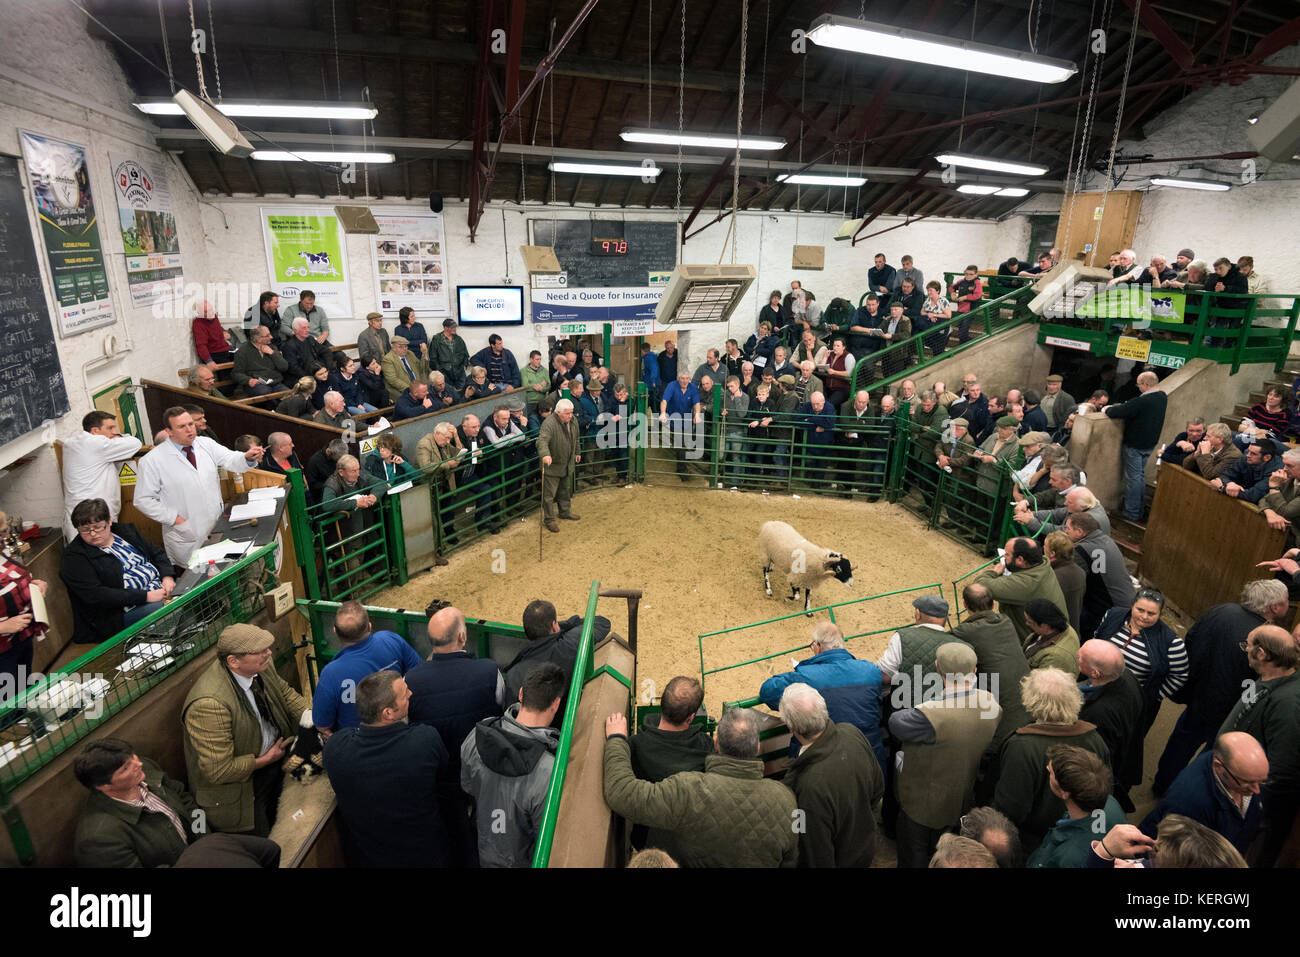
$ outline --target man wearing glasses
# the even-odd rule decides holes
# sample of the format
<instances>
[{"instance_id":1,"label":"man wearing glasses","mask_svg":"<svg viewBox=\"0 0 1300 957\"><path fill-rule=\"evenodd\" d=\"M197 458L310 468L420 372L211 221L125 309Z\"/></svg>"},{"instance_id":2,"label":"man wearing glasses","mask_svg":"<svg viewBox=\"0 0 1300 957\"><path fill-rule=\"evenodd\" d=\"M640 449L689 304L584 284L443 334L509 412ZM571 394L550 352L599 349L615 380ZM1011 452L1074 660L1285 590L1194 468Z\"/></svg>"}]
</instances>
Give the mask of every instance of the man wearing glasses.
<instances>
[{"instance_id":1,"label":"man wearing glasses","mask_svg":"<svg viewBox=\"0 0 1300 957\"><path fill-rule=\"evenodd\" d=\"M184 748L190 787L211 831L251 833L262 838L268 835L274 822L282 781L286 739L295 734L297 726L311 727L311 710L305 699L290 687L272 668L272 633L249 624L235 624L224 628L216 644L216 660L197 678L183 705Z\"/></svg>"}]
</instances>

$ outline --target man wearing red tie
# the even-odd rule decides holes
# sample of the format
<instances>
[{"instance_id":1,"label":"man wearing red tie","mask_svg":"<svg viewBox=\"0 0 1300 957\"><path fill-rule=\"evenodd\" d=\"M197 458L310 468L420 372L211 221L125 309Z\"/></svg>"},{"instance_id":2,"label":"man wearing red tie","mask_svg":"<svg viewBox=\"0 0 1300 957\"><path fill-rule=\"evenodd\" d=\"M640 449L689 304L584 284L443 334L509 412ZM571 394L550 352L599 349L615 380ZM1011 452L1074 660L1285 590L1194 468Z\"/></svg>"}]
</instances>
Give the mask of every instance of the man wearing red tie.
<instances>
[{"instance_id":1,"label":"man wearing red tie","mask_svg":"<svg viewBox=\"0 0 1300 957\"><path fill-rule=\"evenodd\" d=\"M254 445L245 453L233 451L208 438L198 436L194 418L182 407L170 407L164 414L167 438L141 458L134 502L139 511L158 522L163 527L163 542L170 560L177 565L186 565L196 549L203 545L222 512L223 504L218 474L218 467L240 474L259 464L263 456L263 447Z\"/></svg>"}]
</instances>

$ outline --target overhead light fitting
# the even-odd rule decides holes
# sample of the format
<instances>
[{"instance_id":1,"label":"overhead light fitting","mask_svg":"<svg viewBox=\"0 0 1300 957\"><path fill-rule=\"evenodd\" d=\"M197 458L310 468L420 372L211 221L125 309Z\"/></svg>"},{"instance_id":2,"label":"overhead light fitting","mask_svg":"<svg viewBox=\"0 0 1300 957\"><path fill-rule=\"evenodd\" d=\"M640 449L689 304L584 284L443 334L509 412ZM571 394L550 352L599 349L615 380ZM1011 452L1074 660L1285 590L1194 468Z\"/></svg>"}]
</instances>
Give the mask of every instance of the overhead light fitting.
<instances>
[{"instance_id":1,"label":"overhead light fitting","mask_svg":"<svg viewBox=\"0 0 1300 957\"><path fill-rule=\"evenodd\" d=\"M1074 62L1039 56L1021 51L833 15L824 15L815 19L807 32L807 38L821 46L936 66L940 66L1041 83L1059 83L1078 73Z\"/></svg>"},{"instance_id":2,"label":"overhead light fitting","mask_svg":"<svg viewBox=\"0 0 1300 957\"><path fill-rule=\"evenodd\" d=\"M219 104L212 105L227 117L250 118L329 119L346 120L374 119L378 113L377 108L365 103L332 103L320 101L286 102L281 103L234 100L226 100ZM171 100L143 100L133 105L143 113L162 116L179 116L184 112L179 105Z\"/></svg>"},{"instance_id":3,"label":"overhead light fitting","mask_svg":"<svg viewBox=\"0 0 1300 957\"><path fill-rule=\"evenodd\" d=\"M980 195L990 195L1004 197L1022 197L1029 194L1029 190L1021 187L1000 187L992 185L968 184L958 185L957 192Z\"/></svg>"},{"instance_id":4,"label":"overhead light fitting","mask_svg":"<svg viewBox=\"0 0 1300 957\"><path fill-rule=\"evenodd\" d=\"M210 102L181 88L173 97L175 108L186 116L201 135L221 154L238 158L246 158L254 152L253 147L228 117L216 110Z\"/></svg>"},{"instance_id":5,"label":"overhead light fitting","mask_svg":"<svg viewBox=\"0 0 1300 957\"><path fill-rule=\"evenodd\" d=\"M733 135L664 130L628 128L621 131L620 136L625 142L647 144L692 146L704 148L716 148L737 149L737 138ZM786 146L786 140L778 137L740 136L738 148L754 150L779 150Z\"/></svg>"},{"instance_id":6,"label":"overhead light fitting","mask_svg":"<svg viewBox=\"0 0 1300 957\"><path fill-rule=\"evenodd\" d=\"M607 163L593 163L556 161L548 164L548 170L559 173L569 173L587 175L609 175L618 176L657 177L662 171L660 167Z\"/></svg>"},{"instance_id":7,"label":"overhead light fitting","mask_svg":"<svg viewBox=\"0 0 1300 957\"><path fill-rule=\"evenodd\" d=\"M1041 176L1047 172L1047 167L1037 165L1017 163L967 154L950 153L936 155L935 160L942 164L1029 176Z\"/></svg>"},{"instance_id":8,"label":"overhead light fitting","mask_svg":"<svg viewBox=\"0 0 1300 957\"><path fill-rule=\"evenodd\" d=\"M1170 187L1211 191L1226 191L1230 189L1230 184L1216 181L1187 179L1164 177L1155 177L1150 180L1152 185Z\"/></svg>"},{"instance_id":9,"label":"overhead light fitting","mask_svg":"<svg viewBox=\"0 0 1300 957\"><path fill-rule=\"evenodd\" d=\"M263 161L336 163L354 163L389 164L395 161L395 155L389 152L331 151L301 150L297 151L263 150L255 150L251 155L251 159Z\"/></svg>"},{"instance_id":10,"label":"overhead light fitting","mask_svg":"<svg viewBox=\"0 0 1300 957\"><path fill-rule=\"evenodd\" d=\"M799 185L816 185L854 187L862 186L867 182L867 178L862 176L839 176L823 174L780 174L775 178L781 182Z\"/></svg>"}]
</instances>

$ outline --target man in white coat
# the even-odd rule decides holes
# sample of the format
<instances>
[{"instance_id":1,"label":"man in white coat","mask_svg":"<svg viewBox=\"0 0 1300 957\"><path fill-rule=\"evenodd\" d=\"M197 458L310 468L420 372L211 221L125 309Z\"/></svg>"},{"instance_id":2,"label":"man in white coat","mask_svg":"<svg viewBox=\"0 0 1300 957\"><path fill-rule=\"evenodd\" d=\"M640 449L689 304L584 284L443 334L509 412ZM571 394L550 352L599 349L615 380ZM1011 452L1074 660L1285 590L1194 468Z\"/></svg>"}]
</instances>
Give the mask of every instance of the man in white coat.
<instances>
[{"instance_id":1,"label":"man in white coat","mask_svg":"<svg viewBox=\"0 0 1300 957\"><path fill-rule=\"evenodd\" d=\"M173 406L164 412L167 438L141 459L134 500L135 507L162 526L164 546L171 562L185 566L196 549L203 545L224 509L217 468L240 474L260 463L264 449L256 444L245 453L233 451L208 438L198 436L194 419L183 407Z\"/></svg>"},{"instance_id":2,"label":"man in white coat","mask_svg":"<svg viewBox=\"0 0 1300 957\"><path fill-rule=\"evenodd\" d=\"M107 503L112 522L116 522L120 511L121 496L118 463L131 458L139 451L143 444L140 439L120 433L116 418L109 413L95 409L82 418L82 430L63 441L62 464L65 514L63 523L66 540L70 542L78 536L69 519L73 510L82 500L101 498Z\"/></svg>"}]
</instances>

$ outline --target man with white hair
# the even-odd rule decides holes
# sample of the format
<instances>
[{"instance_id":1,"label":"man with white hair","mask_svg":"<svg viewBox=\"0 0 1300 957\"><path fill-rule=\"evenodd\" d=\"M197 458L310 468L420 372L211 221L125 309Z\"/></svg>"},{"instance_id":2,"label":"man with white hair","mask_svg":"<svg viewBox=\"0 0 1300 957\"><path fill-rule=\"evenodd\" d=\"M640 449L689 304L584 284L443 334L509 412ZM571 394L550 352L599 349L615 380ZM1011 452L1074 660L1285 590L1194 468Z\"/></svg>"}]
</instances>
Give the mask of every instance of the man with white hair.
<instances>
[{"instance_id":1,"label":"man with white hair","mask_svg":"<svg viewBox=\"0 0 1300 957\"><path fill-rule=\"evenodd\" d=\"M570 471L582 459L579 451L577 425L573 423L574 407L570 399L561 399L556 403L554 412L543 421L536 443L543 468L542 501L544 526L550 531L558 533L557 510L559 519L578 520L579 516L571 511L571 496L568 478Z\"/></svg>"},{"instance_id":2,"label":"man with white hair","mask_svg":"<svg viewBox=\"0 0 1300 957\"><path fill-rule=\"evenodd\" d=\"M1104 535L1109 535L1111 530L1109 519L1104 508L1088 488L1076 485L1065 494L1065 504L1059 508L1031 511L1027 500L1016 504L1014 519L1024 526L1029 533L1036 535L1043 525L1047 526L1042 538L1054 531L1062 528L1067 517L1071 514L1091 514L1096 520Z\"/></svg>"},{"instance_id":3,"label":"man with white hair","mask_svg":"<svg viewBox=\"0 0 1300 957\"><path fill-rule=\"evenodd\" d=\"M291 327L291 336L281 345L281 351L288 365L287 380L292 382L304 377L315 375L318 369L324 368L328 373L334 369L333 353L331 349L309 334L309 321L305 318L300 317L293 319Z\"/></svg>"},{"instance_id":4,"label":"man with white hair","mask_svg":"<svg viewBox=\"0 0 1300 957\"><path fill-rule=\"evenodd\" d=\"M796 379L793 389L798 396L801 403L809 400L809 396L815 392L824 392L823 383L815 374L815 364L813 360L805 359L799 365L799 375Z\"/></svg>"},{"instance_id":5,"label":"man with white hair","mask_svg":"<svg viewBox=\"0 0 1300 957\"><path fill-rule=\"evenodd\" d=\"M1115 797L1126 810L1134 809L1127 790L1141 781L1143 740L1142 719L1145 705L1141 685L1125 664L1122 649L1115 643L1102 639L1084 641L1076 655L1076 667L1082 678L1078 685L1084 701L1079 718L1094 725L1109 751Z\"/></svg>"},{"instance_id":6,"label":"man with white hair","mask_svg":"<svg viewBox=\"0 0 1300 957\"><path fill-rule=\"evenodd\" d=\"M341 429L346 429L351 420L347 411L344 398L340 392L333 390L326 392L323 398L323 407L313 415L313 421L319 424L326 425Z\"/></svg>"},{"instance_id":7,"label":"man with white hair","mask_svg":"<svg viewBox=\"0 0 1300 957\"><path fill-rule=\"evenodd\" d=\"M1283 468L1269 475L1269 490L1260 501L1258 506L1271 528L1288 530L1288 544L1295 544L1296 540L1293 524L1300 516L1300 449L1290 448L1282 454Z\"/></svg>"},{"instance_id":8,"label":"man with white hair","mask_svg":"<svg viewBox=\"0 0 1300 957\"><path fill-rule=\"evenodd\" d=\"M1058 669L1049 667L1032 670L1022 681L1020 697L1035 721L1008 738L1002 749L999 776L992 804L1018 826L1027 849L1035 849L1045 835L1065 814L1064 802L1050 789L1047 769L1049 748L1058 745L1073 745L1094 753L1107 763L1110 759L1109 750L1094 725L1079 719L1083 696L1073 677Z\"/></svg>"},{"instance_id":9,"label":"man with white hair","mask_svg":"<svg viewBox=\"0 0 1300 957\"><path fill-rule=\"evenodd\" d=\"M853 723L832 723L824 696L807 684L797 683L787 686L780 699L781 718L802 747L799 755L792 760L782 783L794 793L803 816L799 839L798 867L870 867L874 853L876 830L873 806L885 794L882 770L869 742Z\"/></svg>"},{"instance_id":10,"label":"man with white hair","mask_svg":"<svg viewBox=\"0 0 1300 957\"><path fill-rule=\"evenodd\" d=\"M1288 589L1284 583L1270 578L1246 582L1238 602L1219 604L1207 610L1189 629L1184 641L1188 655L1188 680L1175 694L1173 700L1187 705L1175 726L1161 756L1153 787L1156 794L1162 794L1201 747L1211 748L1220 727L1254 674L1240 649L1252 630L1262 625L1284 623L1289 613Z\"/></svg>"},{"instance_id":11,"label":"man with white hair","mask_svg":"<svg viewBox=\"0 0 1300 957\"><path fill-rule=\"evenodd\" d=\"M1223 422L1215 422L1206 426L1204 438L1199 442L1194 452L1186 456L1183 462L1183 467L1209 481L1215 479L1232 467L1242 454L1233 441L1233 430Z\"/></svg>"},{"instance_id":12,"label":"man with white hair","mask_svg":"<svg viewBox=\"0 0 1300 957\"><path fill-rule=\"evenodd\" d=\"M1120 283L1141 283L1146 271L1137 261L1136 252L1132 249L1124 249L1119 255L1119 263L1113 270L1113 278L1107 283L1108 289Z\"/></svg>"},{"instance_id":13,"label":"man with white hair","mask_svg":"<svg viewBox=\"0 0 1300 957\"><path fill-rule=\"evenodd\" d=\"M941 697L894 713L889 720L890 732L903 748L896 758L899 810L897 824L898 867L926 868L943 831L957 828L961 815L970 807L972 791L983 753L992 740L1001 715L1001 708L992 693L976 687L977 653L966 643L950 642L937 647L934 665L943 682Z\"/></svg>"},{"instance_id":14,"label":"man with white hair","mask_svg":"<svg viewBox=\"0 0 1300 957\"><path fill-rule=\"evenodd\" d=\"M1123 516L1133 521L1141 520L1145 485L1145 473L1147 462L1159 439L1167 407L1167 395L1158 389L1159 379L1152 371L1143 371L1136 379L1139 395L1119 405L1107 406L1103 411L1109 418L1125 420L1121 449L1125 486Z\"/></svg>"}]
</instances>

